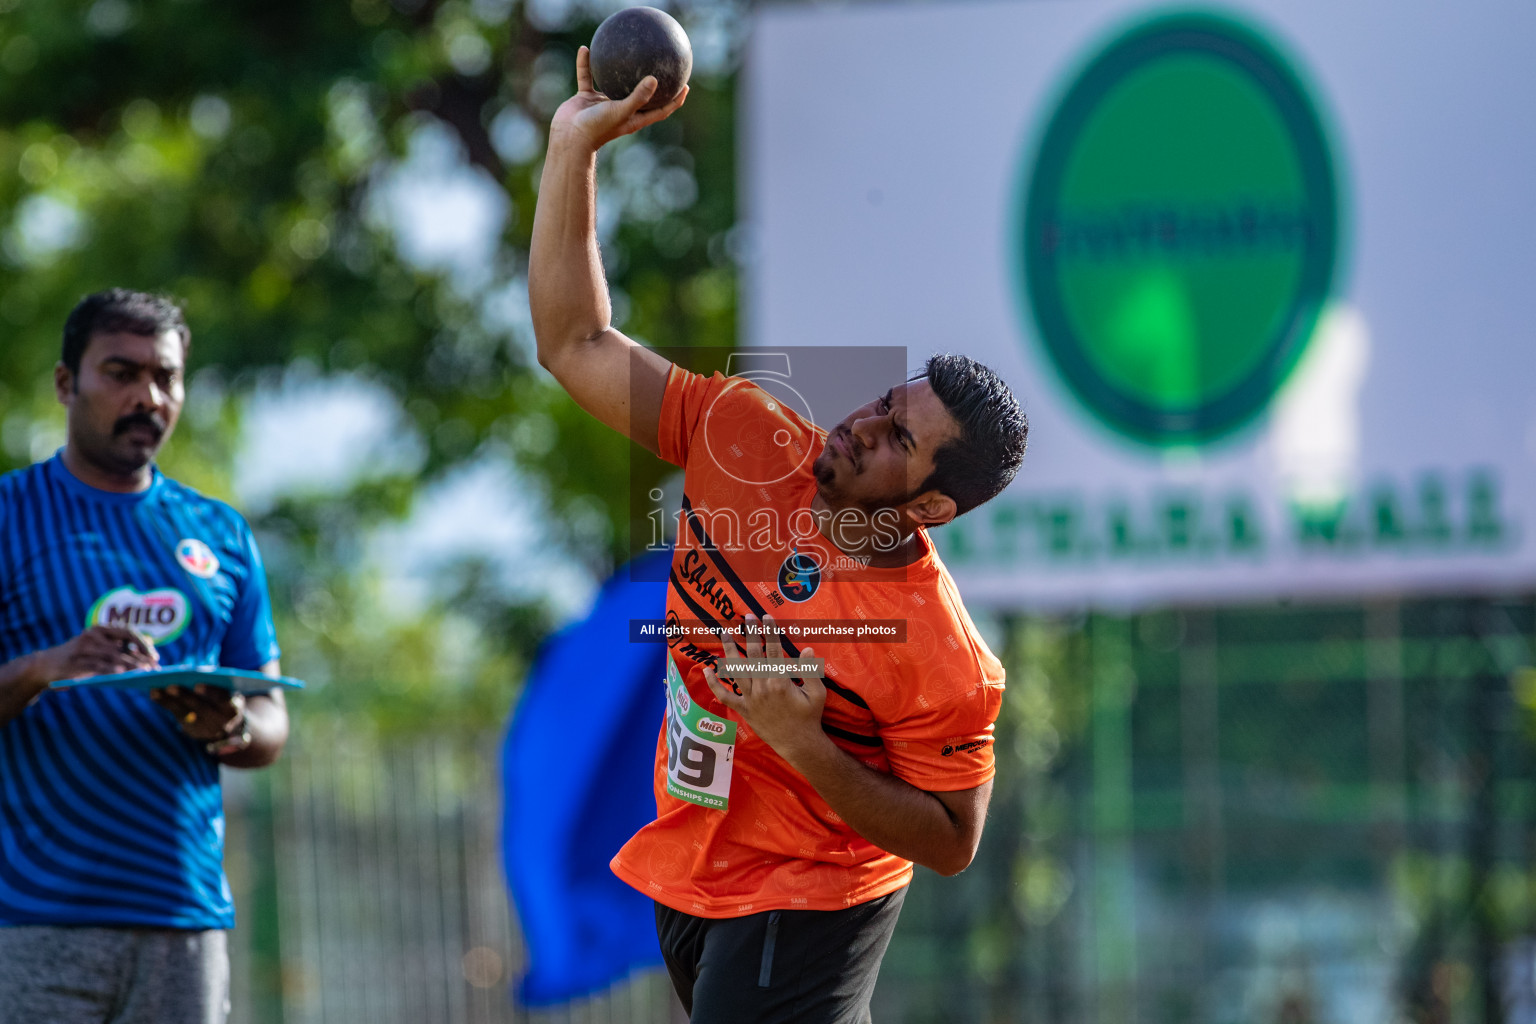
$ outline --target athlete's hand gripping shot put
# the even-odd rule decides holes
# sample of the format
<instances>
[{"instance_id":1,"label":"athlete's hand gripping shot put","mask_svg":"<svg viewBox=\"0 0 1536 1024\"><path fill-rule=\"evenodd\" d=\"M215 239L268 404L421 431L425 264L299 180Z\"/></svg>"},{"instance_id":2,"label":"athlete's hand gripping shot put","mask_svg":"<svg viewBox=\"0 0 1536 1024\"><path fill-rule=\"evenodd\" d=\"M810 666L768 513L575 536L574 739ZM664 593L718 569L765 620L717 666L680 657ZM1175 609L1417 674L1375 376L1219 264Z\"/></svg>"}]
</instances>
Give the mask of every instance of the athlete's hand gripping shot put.
<instances>
[{"instance_id":1,"label":"athlete's hand gripping shot put","mask_svg":"<svg viewBox=\"0 0 1536 1024\"><path fill-rule=\"evenodd\" d=\"M1017 402L997 375L963 355L936 355L910 380L870 379L870 401L824 431L747 379L693 374L614 329L596 233L597 152L604 144L667 117L685 103L687 89L656 111L644 111L656 84L647 78L625 99L609 100L594 90L585 49L577 57L578 93L559 108L552 123L533 232L529 286L540 361L585 410L683 471L683 498L667 603L668 622L697 623L698 631L669 640L667 711L656 750L656 816L611 861L615 874L655 901L659 941L675 987L692 1020L709 1024L868 1022L876 977L916 863L950 876L969 866L980 841L994 774L992 734L1003 691L1003 669L977 633L927 533L995 496L1013 479L1024 456L1027 424ZM880 644L832 638L795 641L785 623L789 620L899 623L901 638ZM709 432L741 431L741 445ZM588 682L600 700L601 673Z\"/></svg>"},{"instance_id":2,"label":"athlete's hand gripping shot put","mask_svg":"<svg viewBox=\"0 0 1536 1024\"><path fill-rule=\"evenodd\" d=\"M249 526L237 512L163 475L153 461L180 416L190 334L180 309L162 297L116 289L85 297L67 319L54 387L66 411L66 445L48 460L0 477L0 1022L75 1022L95 1024L221 1024L230 1012L226 933L234 924L234 906L222 863L224 828L220 766L259 768L277 759L289 732L282 692L265 690L266 676L278 677L278 654L263 565ZM248 697L220 686L154 687L153 676L170 666L240 670L258 680ZM131 687L112 682L126 672L152 674ZM89 677L104 677L105 685L71 685Z\"/></svg>"}]
</instances>

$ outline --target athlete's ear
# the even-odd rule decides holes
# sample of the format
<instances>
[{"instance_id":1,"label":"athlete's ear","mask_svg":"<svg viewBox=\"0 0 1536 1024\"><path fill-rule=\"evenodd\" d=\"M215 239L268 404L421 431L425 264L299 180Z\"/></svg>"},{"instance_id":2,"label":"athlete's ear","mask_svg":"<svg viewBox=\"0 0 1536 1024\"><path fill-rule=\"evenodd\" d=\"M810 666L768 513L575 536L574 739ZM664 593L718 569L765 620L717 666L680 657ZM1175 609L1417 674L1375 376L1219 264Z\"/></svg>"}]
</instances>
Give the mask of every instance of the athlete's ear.
<instances>
[{"instance_id":1,"label":"athlete's ear","mask_svg":"<svg viewBox=\"0 0 1536 1024\"><path fill-rule=\"evenodd\" d=\"M74 375L63 361L56 363L54 374L54 380L57 400L62 404L68 406L72 397L77 391L77 386Z\"/></svg>"},{"instance_id":2,"label":"athlete's ear","mask_svg":"<svg viewBox=\"0 0 1536 1024\"><path fill-rule=\"evenodd\" d=\"M954 499L935 489L923 493L906 503L904 510L916 525L927 526L943 525L954 519L957 513L957 506Z\"/></svg>"}]
</instances>

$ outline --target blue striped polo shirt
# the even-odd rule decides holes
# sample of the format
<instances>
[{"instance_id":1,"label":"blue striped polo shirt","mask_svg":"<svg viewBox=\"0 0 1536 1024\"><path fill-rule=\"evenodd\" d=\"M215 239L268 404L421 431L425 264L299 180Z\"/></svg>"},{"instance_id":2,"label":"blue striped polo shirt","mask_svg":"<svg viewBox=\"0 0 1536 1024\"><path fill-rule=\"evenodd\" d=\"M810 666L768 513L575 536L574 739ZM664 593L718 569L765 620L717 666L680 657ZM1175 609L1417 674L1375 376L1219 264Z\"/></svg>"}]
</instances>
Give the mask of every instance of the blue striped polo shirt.
<instances>
[{"instance_id":1,"label":"blue striped polo shirt","mask_svg":"<svg viewBox=\"0 0 1536 1024\"><path fill-rule=\"evenodd\" d=\"M138 690L90 687L47 691L18 717L0 727L0 926L28 924L232 928L234 903L222 868L224 823L218 762L182 733L171 716ZM257 669L279 656L262 562L249 527L237 512L155 472L149 489L132 495L99 491L76 479L57 456L0 478L0 663L65 642L93 624L129 625L155 638L162 663Z\"/></svg>"}]
</instances>

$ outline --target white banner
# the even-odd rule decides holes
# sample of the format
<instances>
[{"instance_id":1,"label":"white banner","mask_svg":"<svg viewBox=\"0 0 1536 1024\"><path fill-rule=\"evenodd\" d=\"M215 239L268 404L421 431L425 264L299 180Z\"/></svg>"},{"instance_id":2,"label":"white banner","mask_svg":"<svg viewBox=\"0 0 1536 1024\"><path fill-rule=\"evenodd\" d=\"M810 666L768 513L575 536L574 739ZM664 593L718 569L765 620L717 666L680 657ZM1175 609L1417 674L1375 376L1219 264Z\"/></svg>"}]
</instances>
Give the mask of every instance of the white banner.
<instances>
[{"instance_id":1,"label":"white banner","mask_svg":"<svg viewBox=\"0 0 1536 1024\"><path fill-rule=\"evenodd\" d=\"M1526 1L1258 0L1191 9L1123 0L1055 2L765 8L757 15L746 71L744 188L755 239L744 331L751 345L906 345L915 367L932 351L964 351L1000 371L1031 417L1031 447L1018 481L994 502L934 534L970 603L1040 607L1520 589L1536 584L1536 257L1535 6Z\"/></svg>"}]
</instances>

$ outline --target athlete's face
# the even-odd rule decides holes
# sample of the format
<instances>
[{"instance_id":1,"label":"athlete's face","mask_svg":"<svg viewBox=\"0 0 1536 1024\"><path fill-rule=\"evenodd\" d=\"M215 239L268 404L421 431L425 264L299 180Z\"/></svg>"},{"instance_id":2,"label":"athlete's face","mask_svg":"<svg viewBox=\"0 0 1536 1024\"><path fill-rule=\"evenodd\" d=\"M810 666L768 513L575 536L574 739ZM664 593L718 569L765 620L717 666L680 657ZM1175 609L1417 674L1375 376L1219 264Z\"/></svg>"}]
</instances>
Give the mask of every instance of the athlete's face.
<instances>
[{"instance_id":1,"label":"athlete's face","mask_svg":"<svg viewBox=\"0 0 1536 1024\"><path fill-rule=\"evenodd\" d=\"M906 509L925 497L914 493L933 471L936 451L959 434L958 425L924 378L898 385L849 415L829 432L827 444L812 466L823 497L832 507L856 507L872 512L881 508ZM946 521L954 512L936 519L916 514L917 522Z\"/></svg>"},{"instance_id":2,"label":"athlete's face","mask_svg":"<svg viewBox=\"0 0 1536 1024\"><path fill-rule=\"evenodd\" d=\"M145 469L174 429L184 401L184 345L177 331L171 330L157 336L121 332L93 334L82 354L79 372L73 374L60 363L55 372L56 393L67 409L68 445L81 460L110 477L131 477Z\"/></svg>"}]
</instances>

